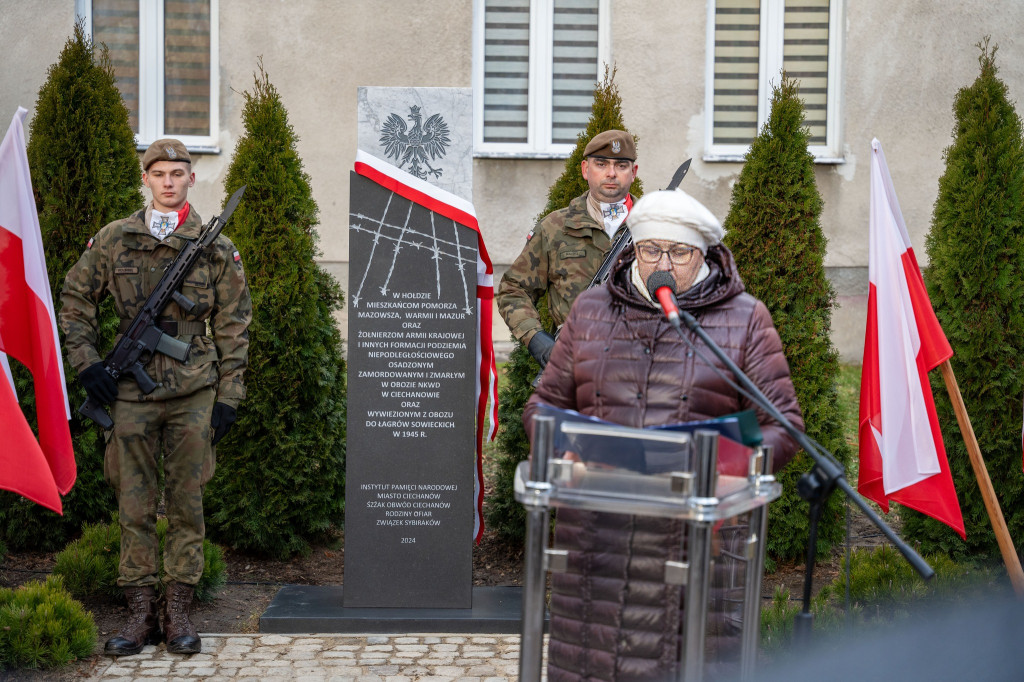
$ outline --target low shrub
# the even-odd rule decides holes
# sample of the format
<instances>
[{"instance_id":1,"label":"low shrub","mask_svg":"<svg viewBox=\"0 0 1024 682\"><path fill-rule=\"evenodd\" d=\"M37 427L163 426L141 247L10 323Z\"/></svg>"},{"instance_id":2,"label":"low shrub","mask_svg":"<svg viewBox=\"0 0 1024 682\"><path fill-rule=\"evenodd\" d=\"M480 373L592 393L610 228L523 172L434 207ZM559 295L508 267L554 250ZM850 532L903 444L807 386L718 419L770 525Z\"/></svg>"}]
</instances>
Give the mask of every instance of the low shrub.
<instances>
[{"instance_id":1,"label":"low shrub","mask_svg":"<svg viewBox=\"0 0 1024 682\"><path fill-rule=\"evenodd\" d=\"M120 537L120 528L115 520L108 524L85 524L80 538L69 543L62 551L57 554L53 573L61 577L71 594L77 597L104 595L122 599L124 593L116 584L118 572Z\"/></svg>"},{"instance_id":2,"label":"low shrub","mask_svg":"<svg viewBox=\"0 0 1024 682\"><path fill-rule=\"evenodd\" d=\"M0 588L0 668L51 668L65 666L74 660L88 656L92 653L97 641L97 631L93 617L67 592L59 576L49 576L44 584L38 581L30 582L16 589Z\"/></svg>"},{"instance_id":3,"label":"low shrub","mask_svg":"<svg viewBox=\"0 0 1024 682\"><path fill-rule=\"evenodd\" d=\"M104 595L123 600L123 589L117 585L121 533L116 514L110 524L85 524L80 538L68 544L56 557L54 574L61 577L71 594L77 597ZM226 582L226 565L221 547L206 539L203 546L204 556L204 571L195 589L195 598L202 602L211 602ZM164 545L167 528L167 519L159 519L157 525L159 544L158 557L162 569ZM163 584L157 587L162 592Z\"/></svg>"},{"instance_id":4,"label":"low shrub","mask_svg":"<svg viewBox=\"0 0 1024 682\"><path fill-rule=\"evenodd\" d=\"M955 561L941 552L924 556L937 575L926 583L898 551L888 545L874 550L860 549L851 552L850 571L850 610L845 610L846 578L844 573L827 585L812 599L811 610L816 637L837 635L851 627L869 627L874 630L894 627L914 613L940 605L944 607L988 598L1009 588L1005 572L997 566ZM795 617L802 609L802 602L791 600L788 590L781 588L776 590L770 605L761 611L761 650L770 656L785 649L792 643ZM842 638L835 638L835 646L842 646Z\"/></svg>"},{"instance_id":5,"label":"low shrub","mask_svg":"<svg viewBox=\"0 0 1024 682\"><path fill-rule=\"evenodd\" d=\"M791 640L795 617L802 607L799 603L791 600L789 590L783 587L777 587L768 606L762 608L760 621L761 641L760 647L763 652L771 652L777 650L783 642Z\"/></svg>"},{"instance_id":6,"label":"low shrub","mask_svg":"<svg viewBox=\"0 0 1024 682\"><path fill-rule=\"evenodd\" d=\"M1005 573L996 566L965 561L956 561L942 553L930 554L924 557L936 574L932 580L925 582L902 555L893 547L886 545L873 551L861 549L851 552L850 587L850 603L870 607L886 607L893 611L921 601L959 603L991 594L994 590L1006 587ZM821 595L840 607L845 599L845 577L841 576L822 589Z\"/></svg>"}]
</instances>

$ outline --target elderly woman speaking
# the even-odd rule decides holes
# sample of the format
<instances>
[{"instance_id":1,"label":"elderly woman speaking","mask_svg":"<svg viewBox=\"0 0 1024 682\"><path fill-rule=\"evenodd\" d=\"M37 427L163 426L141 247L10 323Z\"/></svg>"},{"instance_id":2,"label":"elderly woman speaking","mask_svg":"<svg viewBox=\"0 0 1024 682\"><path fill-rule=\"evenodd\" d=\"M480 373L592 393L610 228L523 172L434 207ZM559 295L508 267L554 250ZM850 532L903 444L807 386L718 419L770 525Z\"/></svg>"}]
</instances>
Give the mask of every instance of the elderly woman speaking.
<instances>
[{"instance_id":1,"label":"elderly woman speaking","mask_svg":"<svg viewBox=\"0 0 1024 682\"><path fill-rule=\"evenodd\" d=\"M628 218L635 249L616 264L607 283L580 294L563 326L542 378L523 415L528 430L539 403L576 411L622 425L644 427L707 419L755 407L694 352L665 318L646 284L657 270L670 273L675 281L679 307L692 313L715 342L799 430L803 424L779 335L764 304L746 292L731 253L721 242L725 230L705 206L681 190L653 192L639 199ZM686 560L683 524L680 520L565 509L557 511L556 545L570 550L569 571L552 575L552 589L548 677L553 682L568 680L663 680L675 675L684 598L682 589L663 583L665 561ZM757 411L765 445L773 446L775 471L794 455L797 444L763 412ZM710 628L720 650L731 648L729 627ZM726 378L730 373L709 351L704 354ZM716 616L713 597L710 617Z\"/></svg>"}]
</instances>

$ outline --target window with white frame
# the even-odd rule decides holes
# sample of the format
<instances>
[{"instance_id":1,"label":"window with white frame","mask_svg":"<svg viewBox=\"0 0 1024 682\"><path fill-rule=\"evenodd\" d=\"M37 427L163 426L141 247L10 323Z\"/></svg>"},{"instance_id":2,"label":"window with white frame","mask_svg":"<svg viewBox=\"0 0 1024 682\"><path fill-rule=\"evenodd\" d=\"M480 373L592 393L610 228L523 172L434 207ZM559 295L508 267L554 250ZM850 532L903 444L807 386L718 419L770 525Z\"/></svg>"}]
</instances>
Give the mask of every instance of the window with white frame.
<instances>
[{"instance_id":1,"label":"window with white frame","mask_svg":"<svg viewBox=\"0 0 1024 682\"><path fill-rule=\"evenodd\" d=\"M842 0L708 0L706 123L707 148L703 159L727 161L741 160L769 114L772 86L778 84L783 71L799 83L799 94L805 105L805 125L810 131L809 151L822 163L840 162L839 72Z\"/></svg>"},{"instance_id":2,"label":"window with white frame","mask_svg":"<svg viewBox=\"0 0 1024 682\"><path fill-rule=\"evenodd\" d=\"M161 137L176 137L192 150L215 150L218 131L217 68L218 37L217 32L218 0L76 0L76 13L81 16L96 45L105 44L108 48L118 87L129 111L131 124L140 148Z\"/></svg>"},{"instance_id":3,"label":"window with white frame","mask_svg":"<svg viewBox=\"0 0 1024 682\"><path fill-rule=\"evenodd\" d=\"M473 67L476 153L483 156L554 157L569 155L574 147L578 133L585 128L591 113L594 89L609 58L608 19L610 0L474 0L474 54Z\"/></svg>"}]
</instances>

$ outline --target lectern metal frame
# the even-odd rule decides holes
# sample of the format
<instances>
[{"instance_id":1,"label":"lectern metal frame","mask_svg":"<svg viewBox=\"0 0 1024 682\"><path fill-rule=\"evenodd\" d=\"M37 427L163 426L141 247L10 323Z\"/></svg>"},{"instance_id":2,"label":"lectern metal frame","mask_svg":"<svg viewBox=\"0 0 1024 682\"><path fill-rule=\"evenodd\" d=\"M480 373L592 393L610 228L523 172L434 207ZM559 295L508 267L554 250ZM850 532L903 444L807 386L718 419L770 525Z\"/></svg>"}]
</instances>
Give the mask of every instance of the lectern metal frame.
<instances>
[{"instance_id":1,"label":"lectern metal frame","mask_svg":"<svg viewBox=\"0 0 1024 682\"><path fill-rule=\"evenodd\" d=\"M740 670L744 680L753 678L759 635L761 576L764 564L767 503L781 496L781 486L770 473L770 451L758 447L751 456L747 477L719 476L717 470L719 433L712 431L687 432L641 429L594 423L563 422L558 427L563 434L675 444L681 452L692 447L695 457L689 470L653 475L615 469L596 471L574 461L554 458L555 418L537 415L534 419L534 435L531 461L520 463L515 476L515 498L526 508L527 518L519 680L526 682L541 680L545 602L545 571L561 558L559 550L548 550L551 508L556 507L677 518L687 522L689 542L686 562L667 562L666 581L687 586L687 605L680 647L679 681L700 682L703 673L713 525L717 522L749 511L750 533L747 540Z\"/></svg>"}]
</instances>

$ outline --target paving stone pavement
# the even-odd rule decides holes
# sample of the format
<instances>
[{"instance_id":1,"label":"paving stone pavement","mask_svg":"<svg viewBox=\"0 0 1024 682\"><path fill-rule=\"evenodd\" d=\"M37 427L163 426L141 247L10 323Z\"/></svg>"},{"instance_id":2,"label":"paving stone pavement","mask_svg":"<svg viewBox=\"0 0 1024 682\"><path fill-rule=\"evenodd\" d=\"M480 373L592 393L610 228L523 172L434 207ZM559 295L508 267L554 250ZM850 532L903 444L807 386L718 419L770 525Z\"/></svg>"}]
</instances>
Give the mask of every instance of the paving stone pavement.
<instances>
[{"instance_id":1,"label":"paving stone pavement","mask_svg":"<svg viewBox=\"0 0 1024 682\"><path fill-rule=\"evenodd\" d=\"M518 679L519 635L479 635L457 634L407 635L372 634L368 635L313 634L293 635L265 634L243 635L234 634L216 635L202 634L202 653L189 656L167 653L164 645L146 646L139 655L116 658L103 656L89 680L123 681L182 680L277 682L376 682L386 680L398 682L495 682Z\"/></svg>"}]
</instances>

